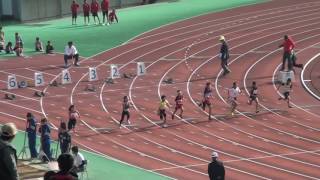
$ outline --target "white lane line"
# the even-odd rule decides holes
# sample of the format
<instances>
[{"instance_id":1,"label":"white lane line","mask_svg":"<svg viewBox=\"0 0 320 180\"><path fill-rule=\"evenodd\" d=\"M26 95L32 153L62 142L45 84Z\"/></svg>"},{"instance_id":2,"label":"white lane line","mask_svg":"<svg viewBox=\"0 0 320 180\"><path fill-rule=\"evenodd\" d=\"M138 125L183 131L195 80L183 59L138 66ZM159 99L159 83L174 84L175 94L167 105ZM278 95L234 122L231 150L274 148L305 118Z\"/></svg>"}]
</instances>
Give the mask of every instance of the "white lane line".
<instances>
[{"instance_id":1,"label":"white lane line","mask_svg":"<svg viewBox=\"0 0 320 180\"><path fill-rule=\"evenodd\" d=\"M256 65L267 57L276 52L277 52L276 50L264 56L251 65L247 71L246 72L243 81L243 85L247 94L248 96L249 94L249 92L247 86L247 77L249 73ZM272 113L278 116L295 123L301 125L301 126L313 129L317 131L320 131L320 129L315 128L304 124L286 117L281 115L278 113L268 108L261 103L260 102L260 106ZM275 73L279 67L279 65L273 73L273 75L272 79L273 85L276 91L280 96L280 94L276 88L274 84L275 80L274 82ZM303 40L298 41L298 42L307 40L312 38L315 37L319 36L320 35L316 35L314 36L308 37L303 39ZM301 52L307 49L312 46L309 46L297 52L298 55L300 51ZM298 106L297 107L300 109ZM317 42L316 44L318 44Z\"/></svg>"},{"instance_id":2,"label":"white lane line","mask_svg":"<svg viewBox=\"0 0 320 180\"><path fill-rule=\"evenodd\" d=\"M294 172L293 172L291 173L296 173ZM152 65L152 64L151 63L151 65ZM143 114L142 113L142 115L143 115Z\"/></svg>"},{"instance_id":3,"label":"white lane line","mask_svg":"<svg viewBox=\"0 0 320 180\"><path fill-rule=\"evenodd\" d=\"M302 9L310 7L306 5L312 4L315 8L318 3L312 2L307 2L309 3L294 4L296 5L278 7L259 11L251 12L233 16L226 17L224 18L216 19L205 21L203 21L199 23L195 23L191 25L181 27L159 33L154 34L143 37L143 35L157 29L159 29L172 24L183 21L183 20L177 21L152 29L141 34L136 37L131 38L133 39L128 40L125 44L132 42L139 41L155 36L159 35L178 30L199 25L218 21L222 20L233 19L230 21L224 21L230 23L239 21L239 19L235 20L233 20L234 18L244 16L240 21L243 20L251 20L257 18L261 16L264 16L272 14L274 15L274 10L279 9L281 9L280 12L278 10L277 13L281 13L289 11L292 11L292 8L299 7L300 12ZM254 16L245 17L245 15L252 15ZM267 11L272 11L269 13L262 13L265 12L269 12ZM207 13L203 14L198 16L201 16L207 14ZM139 36L141 36L141 38L136 38ZM186 20L192 18L188 18L184 20ZM195 17L191 17L193 18L197 17L196 15Z\"/></svg>"},{"instance_id":4,"label":"white lane line","mask_svg":"<svg viewBox=\"0 0 320 180\"><path fill-rule=\"evenodd\" d=\"M29 68L24 68L27 70L35 72L42 72L44 74L55 77L57 75L49 73L42 71L36 70Z\"/></svg>"},{"instance_id":5,"label":"white lane line","mask_svg":"<svg viewBox=\"0 0 320 180\"><path fill-rule=\"evenodd\" d=\"M313 150L315 151L303 152L286 153L284 154L277 154L270 156L263 156L248 158L238 159L230 160L226 160L222 162L229 164L227 163L229 163L245 161L249 159L251 160L266 159L277 157L286 156L298 155L303 154L309 154L311 152L319 152L320 150ZM157 171L170 170L180 168L178 167L168 167L166 168L152 169L152 171ZM209 164L205 163L200 163L202 164L193 164L185 166L183 167L193 167L206 166Z\"/></svg>"},{"instance_id":6,"label":"white lane line","mask_svg":"<svg viewBox=\"0 0 320 180\"><path fill-rule=\"evenodd\" d=\"M205 62L199 66L198 67L194 72L193 70L193 72L190 76L189 81L190 83L190 79L192 76L197 70L198 69L205 64L211 60L209 60ZM271 141L274 143L279 144L283 146L285 146L291 148L300 150L301 149L297 148L291 146L285 145L277 142ZM187 86L190 99L194 102L195 106L196 104L190 95L189 86ZM291 159L294 161L299 161L297 160ZM264 45L270 44L271 43L268 43ZM300 163L304 163L306 162L302 162ZM221 99L223 99L222 96ZM245 132L243 133L248 133L246 132ZM221 70L220 73L222 72ZM232 125L231 127L233 128ZM217 86L217 82L216 85ZM217 89L217 87L215 88ZM237 130L239 130L238 128ZM242 131L241 129L240 131ZM255 134L254 136L256 136ZM259 138L261 138L260 136Z\"/></svg>"},{"instance_id":7,"label":"white lane line","mask_svg":"<svg viewBox=\"0 0 320 180\"><path fill-rule=\"evenodd\" d=\"M312 91L306 84L305 82L310 80L304 80L304 75L306 67L308 67L310 63L320 56L320 53L317 54L313 57L305 64L305 69L304 67L300 75L300 78L304 88L314 97L318 100L320 100L320 96L319 96Z\"/></svg>"},{"instance_id":8,"label":"white lane line","mask_svg":"<svg viewBox=\"0 0 320 180\"><path fill-rule=\"evenodd\" d=\"M275 84L275 75L279 68L280 68L281 64L279 64L276 68L273 73L272 82L273 82L273 86L275 90L278 94L280 97L281 93L277 90L277 88ZM316 114L312 112L302 108L298 106L293 102L290 103L295 107L296 107L301 110L318 118L320 117L320 115ZM315 128L310 128L313 129Z\"/></svg>"}]
</instances>

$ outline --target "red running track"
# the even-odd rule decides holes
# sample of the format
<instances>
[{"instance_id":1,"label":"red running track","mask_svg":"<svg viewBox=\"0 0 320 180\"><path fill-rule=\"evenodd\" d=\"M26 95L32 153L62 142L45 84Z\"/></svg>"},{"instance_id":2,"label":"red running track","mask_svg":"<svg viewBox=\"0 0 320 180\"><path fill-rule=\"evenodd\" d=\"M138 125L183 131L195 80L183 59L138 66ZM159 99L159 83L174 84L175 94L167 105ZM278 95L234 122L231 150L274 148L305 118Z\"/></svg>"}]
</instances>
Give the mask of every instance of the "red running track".
<instances>
[{"instance_id":1,"label":"red running track","mask_svg":"<svg viewBox=\"0 0 320 180\"><path fill-rule=\"evenodd\" d=\"M23 130L25 114L30 111L39 117L46 116L54 126L58 126L59 122L67 119L67 107L72 103L76 104L82 116L77 132L73 134L74 142L89 150L121 160L140 167L178 179L207 179L207 165L210 160L210 154L213 150L218 152L226 167L226 179L320 179L320 148L319 101L306 92L300 82L300 70L297 70L292 100L294 108L288 109L285 103L276 101L279 95L274 84L282 53L276 48L281 42L284 34L291 34L297 43L299 61L304 63L319 53L320 14L319 10L320 2L313 0L302 1L298 0L277 0L262 4L234 9L218 13L209 14L182 21L147 32L116 48L82 60L79 68L70 67L73 84L56 87L48 87L20 89L9 92L17 94L17 99L13 101L1 100L1 122L13 121ZM62 58L60 54L53 56L35 56L21 63L19 59L1 62L0 77L1 96L8 92L6 88L7 75L13 73L20 79L31 80L35 71L44 71L46 81L60 80ZM184 119L168 120L169 128L159 127L156 111L160 95L166 94L172 105L177 89L181 89L186 97ZM114 84L105 84L102 77L109 77L109 64L118 64L122 72L135 73L136 62L145 61L148 75L129 79L116 79ZM215 87L214 114L214 121L208 121L208 115L198 107L196 102L200 100L204 85L208 81L213 82ZM217 53L220 45L217 39L222 34L227 37L232 54L230 66L232 73L222 78ZM230 87L233 81L237 81L244 92L239 99L241 104L237 115L231 119L228 115L228 106L225 102L226 88ZM119 129L118 125L121 109L121 103L123 95L129 95L134 106L131 111L133 126ZM258 82L262 109L261 113L255 115L253 107L247 105L247 87L253 80ZM97 66L101 81L90 82L98 87L97 92L84 92L85 87L89 84L87 75L88 67ZM43 98L32 97L35 90L43 90L48 94ZM164 84L162 81L170 77L174 79L174 84Z\"/></svg>"}]
</instances>

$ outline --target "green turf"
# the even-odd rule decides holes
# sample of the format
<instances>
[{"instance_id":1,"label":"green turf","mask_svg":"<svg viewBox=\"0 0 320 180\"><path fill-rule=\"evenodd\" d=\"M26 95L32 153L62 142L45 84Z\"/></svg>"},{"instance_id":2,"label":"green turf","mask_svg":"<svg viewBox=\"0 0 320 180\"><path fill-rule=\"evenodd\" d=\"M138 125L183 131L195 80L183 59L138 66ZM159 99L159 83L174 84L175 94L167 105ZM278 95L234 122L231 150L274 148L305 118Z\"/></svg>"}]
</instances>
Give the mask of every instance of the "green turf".
<instances>
[{"instance_id":1,"label":"green turf","mask_svg":"<svg viewBox=\"0 0 320 180\"><path fill-rule=\"evenodd\" d=\"M90 152L84 151L80 151L88 161L88 169L89 179L94 180L103 180L107 179L112 180L168 180L169 178L150 172L131 166L112 160L109 158L100 156L96 154ZM13 143L17 150L18 155L23 146L24 137L24 133L19 132L13 142ZM51 145L51 149L56 149L56 143ZM27 148L27 157L29 157L29 151ZM39 137L37 140L37 144L39 147Z\"/></svg>"},{"instance_id":2,"label":"green turf","mask_svg":"<svg viewBox=\"0 0 320 180\"><path fill-rule=\"evenodd\" d=\"M71 26L71 17L37 23L33 23L16 25L9 25L4 28L7 40L13 41L14 37L14 32L20 32L25 43L25 47L32 51L36 35L39 36L43 41L52 40L57 51L62 52L67 41L71 40L75 42L81 56L87 57L121 44L133 37L151 29L155 28L168 23L194 16L206 13L224 10L228 8L261 2L265 0L229 0L225 1L221 0L180 0L175 2L165 3L161 3L118 10L119 24L114 24L111 26L96 26L92 25L88 26L84 26L82 16L78 17L78 26Z\"/></svg>"}]
</instances>

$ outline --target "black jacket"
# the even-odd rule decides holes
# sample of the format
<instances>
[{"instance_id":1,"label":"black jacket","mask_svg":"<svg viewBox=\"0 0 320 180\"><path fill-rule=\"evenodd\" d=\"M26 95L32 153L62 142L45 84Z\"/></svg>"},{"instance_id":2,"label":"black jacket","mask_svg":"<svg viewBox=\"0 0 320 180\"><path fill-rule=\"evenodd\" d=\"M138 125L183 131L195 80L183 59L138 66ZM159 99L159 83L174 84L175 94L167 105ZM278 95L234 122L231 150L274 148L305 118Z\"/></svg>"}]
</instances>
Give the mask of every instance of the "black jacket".
<instances>
[{"instance_id":1,"label":"black jacket","mask_svg":"<svg viewBox=\"0 0 320 180\"><path fill-rule=\"evenodd\" d=\"M222 44L220 51L221 56L221 60L228 60L229 58L229 49L227 43L224 41Z\"/></svg>"},{"instance_id":2,"label":"black jacket","mask_svg":"<svg viewBox=\"0 0 320 180\"><path fill-rule=\"evenodd\" d=\"M19 176L17 170L17 160L16 149L9 143L5 141L1 140L0 141L0 179L3 180L18 180L19 178Z\"/></svg>"},{"instance_id":3,"label":"black jacket","mask_svg":"<svg viewBox=\"0 0 320 180\"><path fill-rule=\"evenodd\" d=\"M208 173L210 180L224 180L225 178L225 171L223 163L220 161L216 160L209 163L208 168Z\"/></svg>"}]
</instances>

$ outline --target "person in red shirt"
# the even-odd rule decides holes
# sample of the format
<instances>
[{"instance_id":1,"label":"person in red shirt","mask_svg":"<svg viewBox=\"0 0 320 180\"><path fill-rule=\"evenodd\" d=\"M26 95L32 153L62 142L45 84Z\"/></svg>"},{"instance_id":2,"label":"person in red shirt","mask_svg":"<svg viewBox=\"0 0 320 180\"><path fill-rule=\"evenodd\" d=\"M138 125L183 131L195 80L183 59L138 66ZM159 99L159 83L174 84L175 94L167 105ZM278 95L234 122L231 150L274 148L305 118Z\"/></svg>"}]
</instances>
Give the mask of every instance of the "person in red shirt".
<instances>
[{"instance_id":1,"label":"person in red shirt","mask_svg":"<svg viewBox=\"0 0 320 180\"><path fill-rule=\"evenodd\" d=\"M76 25L77 13L77 9L78 11L79 5L75 2L77 1L73 0L72 4L71 5L72 19L72 25Z\"/></svg>"},{"instance_id":2,"label":"person in red shirt","mask_svg":"<svg viewBox=\"0 0 320 180\"><path fill-rule=\"evenodd\" d=\"M104 20L107 19L107 25L109 25L108 21L109 22L108 14L110 13L108 13L109 5L109 0L103 0L101 3L101 8L103 16L103 24L104 26L106 21Z\"/></svg>"},{"instance_id":3,"label":"person in red shirt","mask_svg":"<svg viewBox=\"0 0 320 180\"><path fill-rule=\"evenodd\" d=\"M92 0L91 7L91 12L94 19L94 23L97 24L96 21L96 16L99 22L100 25L100 20L98 14L99 9L99 5L97 1L98 0Z\"/></svg>"},{"instance_id":4,"label":"person in red shirt","mask_svg":"<svg viewBox=\"0 0 320 180\"><path fill-rule=\"evenodd\" d=\"M83 7L84 21L85 25L89 25L90 21L89 15L90 11L90 6L87 2L87 0L84 0L83 6L81 7Z\"/></svg>"},{"instance_id":5,"label":"person in red shirt","mask_svg":"<svg viewBox=\"0 0 320 180\"><path fill-rule=\"evenodd\" d=\"M118 24L118 20L115 9L112 9L112 10L109 15L109 24L113 23L114 22L114 18L117 22Z\"/></svg>"},{"instance_id":6,"label":"person in red shirt","mask_svg":"<svg viewBox=\"0 0 320 180\"><path fill-rule=\"evenodd\" d=\"M278 48L283 47L284 52L283 55L283 61L281 71L284 71L286 62L288 59L288 70L291 71L293 67L292 57L293 53L293 50L295 46L295 44L291 38L287 35L284 36L284 42L279 46L280 47Z\"/></svg>"}]
</instances>

